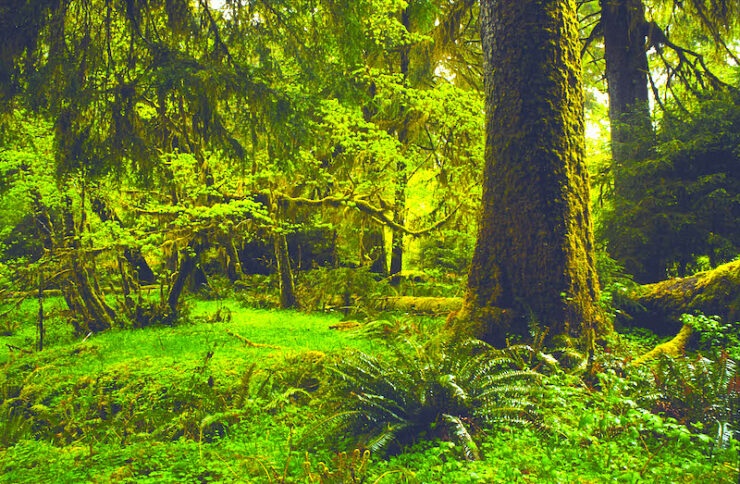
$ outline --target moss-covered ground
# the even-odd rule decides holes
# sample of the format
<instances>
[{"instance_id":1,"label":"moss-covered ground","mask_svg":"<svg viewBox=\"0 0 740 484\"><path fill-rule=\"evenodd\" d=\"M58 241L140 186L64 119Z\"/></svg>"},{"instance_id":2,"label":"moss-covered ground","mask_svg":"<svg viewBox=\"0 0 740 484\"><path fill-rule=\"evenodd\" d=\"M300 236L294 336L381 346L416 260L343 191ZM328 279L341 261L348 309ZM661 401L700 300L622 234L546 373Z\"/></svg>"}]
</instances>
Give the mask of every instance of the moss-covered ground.
<instances>
[{"instance_id":1,"label":"moss-covered ground","mask_svg":"<svg viewBox=\"0 0 740 484\"><path fill-rule=\"evenodd\" d=\"M380 332L340 331L329 327L340 320L340 315L245 309L231 301L193 301L189 323L171 327L110 331L85 338L73 335L61 316L47 320L47 347L41 352L22 352L33 348L36 306L30 301L14 313L15 323L0 340L0 482L58 483L103 482L471 482L738 482L738 444L730 439L720 442L675 417L648 411L649 404L636 398L640 381L618 372L621 356L602 355L603 369L589 380L560 371L546 377L536 399L546 430L512 428L475 428L482 459L470 463L452 442L423 440L394 456L369 455L352 447L352 435L323 441L321 420L330 410L326 398L327 368L356 349L372 354L384 353ZM441 322L403 317L392 321L420 339L429 336ZM53 314L53 302L45 308Z\"/></svg>"}]
</instances>

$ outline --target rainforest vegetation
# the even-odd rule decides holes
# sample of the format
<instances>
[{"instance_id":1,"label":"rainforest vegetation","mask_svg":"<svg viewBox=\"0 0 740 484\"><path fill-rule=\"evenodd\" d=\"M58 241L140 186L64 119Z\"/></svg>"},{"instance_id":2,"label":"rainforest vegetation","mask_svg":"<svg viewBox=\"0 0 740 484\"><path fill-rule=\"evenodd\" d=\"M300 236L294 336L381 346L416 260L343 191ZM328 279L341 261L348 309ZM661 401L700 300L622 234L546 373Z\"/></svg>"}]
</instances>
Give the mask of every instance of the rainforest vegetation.
<instances>
[{"instance_id":1,"label":"rainforest vegetation","mask_svg":"<svg viewBox=\"0 0 740 484\"><path fill-rule=\"evenodd\" d=\"M740 482L740 1L722 0L0 0L0 482L252 482L279 483Z\"/></svg>"}]
</instances>

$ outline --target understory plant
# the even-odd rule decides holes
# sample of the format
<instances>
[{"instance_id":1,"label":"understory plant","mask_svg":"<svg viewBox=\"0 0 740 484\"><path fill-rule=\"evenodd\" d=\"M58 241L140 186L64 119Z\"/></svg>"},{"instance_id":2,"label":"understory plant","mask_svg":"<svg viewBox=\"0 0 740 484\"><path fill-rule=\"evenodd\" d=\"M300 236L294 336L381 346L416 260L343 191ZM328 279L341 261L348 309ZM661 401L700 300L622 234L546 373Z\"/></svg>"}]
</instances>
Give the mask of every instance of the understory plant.
<instances>
[{"instance_id":1,"label":"understory plant","mask_svg":"<svg viewBox=\"0 0 740 484\"><path fill-rule=\"evenodd\" d=\"M359 352L349 359L330 368L335 380L332 384L334 402L341 402L340 409L321 425L337 435L349 435L353 445L363 447L373 452L386 453L398 451L422 438L448 440L460 445L467 460L477 460L480 456L474 437L483 426L508 425L534 425L538 419L528 398L541 377L537 372L519 369L514 360L477 339L450 342L435 340L424 345L408 340L388 343L390 357L382 358Z\"/></svg>"},{"instance_id":2,"label":"understory plant","mask_svg":"<svg viewBox=\"0 0 740 484\"><path fill-rule=\"evenodd\" d=\"M655 410L686 424L690 424L712 438L716 445L726 445L733 437L733 432L738 433L740 406L740 370L736 362L725 353L713 360L699 356L692 358L661 358L654 370L655 386L659 393L659 397L655 403Z\"/></svg>"}]
</instances>

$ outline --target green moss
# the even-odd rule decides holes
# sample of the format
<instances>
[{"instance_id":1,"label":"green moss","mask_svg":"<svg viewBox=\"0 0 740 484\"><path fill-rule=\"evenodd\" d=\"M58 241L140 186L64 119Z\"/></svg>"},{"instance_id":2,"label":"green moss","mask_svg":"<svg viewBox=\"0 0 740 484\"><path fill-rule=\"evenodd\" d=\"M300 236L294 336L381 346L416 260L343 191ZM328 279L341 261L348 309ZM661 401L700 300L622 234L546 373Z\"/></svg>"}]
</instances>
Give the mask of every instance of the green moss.
<instances>
[{"instance_id":1,"label":"green moss","mask_svg":"<svg viewBox=\"0 0 740 484\"><path fill-rule=\"evenodd\" d=\"M689 277L664 281L657 283L643 286L633 298L647 309L648 314L657 314L664 318L674 320L676 325L681 314L699 311L705 314L719 316L728 322L734 322L740 315L740 261L734 261L720 266L713 270L701 272Z\"/></svg>"}]
</instances>

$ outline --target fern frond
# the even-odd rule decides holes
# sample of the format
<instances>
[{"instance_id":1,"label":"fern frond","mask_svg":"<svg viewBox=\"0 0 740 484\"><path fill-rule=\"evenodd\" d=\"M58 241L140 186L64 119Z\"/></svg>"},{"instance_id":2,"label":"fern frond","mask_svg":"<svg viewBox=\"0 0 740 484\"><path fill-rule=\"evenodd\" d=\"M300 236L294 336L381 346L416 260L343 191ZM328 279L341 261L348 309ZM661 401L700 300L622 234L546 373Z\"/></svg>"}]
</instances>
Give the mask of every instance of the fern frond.
<instances>
[{"instance_id":1,"label":"fern frond","mask_svg":"<svg viewBox=\"0 0 740 484\"><path fill-rule=\"evenodd\" d=\"M453 433L458 441L462 446L467 460L479 460L480 457L477 445L476 444L471 436L462 420L458 417L445 413L441 415L446 422L452 427Z\"/></svg>"}]
</instances>

